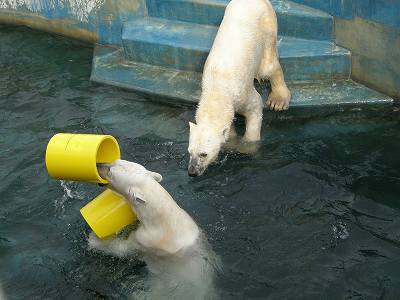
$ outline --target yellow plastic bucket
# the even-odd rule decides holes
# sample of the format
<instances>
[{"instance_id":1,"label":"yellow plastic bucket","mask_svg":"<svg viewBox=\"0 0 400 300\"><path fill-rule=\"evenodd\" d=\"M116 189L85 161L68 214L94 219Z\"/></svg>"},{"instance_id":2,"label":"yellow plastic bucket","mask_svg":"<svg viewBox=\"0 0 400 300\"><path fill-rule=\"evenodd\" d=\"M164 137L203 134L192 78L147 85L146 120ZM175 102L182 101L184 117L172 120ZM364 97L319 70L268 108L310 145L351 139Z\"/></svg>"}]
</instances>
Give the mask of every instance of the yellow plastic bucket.
<instances>
[{"instance_id":1,"label":"yellow plastic bucket","mask_svg":"<svg viewBox=\"0 0 400 300\"><path fill-rule=\"evenodd\" d=\"M93 200L81 209L80 212L95 234L100 238L105 238L118 232L126 226L135 222L137 218L128 202L121 196L108 189Z\"/></svg>"},{"instance_id":2,"label":"yellow plastic bucket","mask_svg":"<svg viewBox=\"0 0 400 300\"><path fill-rule=\"evenodd\" d=\"M49 175L55 179L64 180L83 181L106 184L106 180L100 177L97 168L97 163L109 163L120 158L120 149L118 143L115 138L109 135L83 134L75 134L61 133L53 136L47 145L46 154L46 165Z\"/></svg>"}]
</instances>

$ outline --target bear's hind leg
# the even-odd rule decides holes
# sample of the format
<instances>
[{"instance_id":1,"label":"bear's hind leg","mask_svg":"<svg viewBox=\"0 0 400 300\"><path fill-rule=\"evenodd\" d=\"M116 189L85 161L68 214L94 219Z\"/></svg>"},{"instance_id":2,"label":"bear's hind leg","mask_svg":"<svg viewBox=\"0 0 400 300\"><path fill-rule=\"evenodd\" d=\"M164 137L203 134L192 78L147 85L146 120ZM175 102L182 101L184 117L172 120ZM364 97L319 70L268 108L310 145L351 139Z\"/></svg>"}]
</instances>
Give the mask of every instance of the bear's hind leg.
<instances>
[{"instance_id":1,"label":"bear's hind leg","mask_svg":"<svg viewBox=\"0 0 400 300\"><path fill-rule=\"evenodd\" d=\"M262 99L259 93L253 87L249 100L249 104L246 110L243 114L246 119L246 130L243 138L245 142L258 142L261 137L261 130L262 120L263 106Z\"/></svg>"}]
</instances>

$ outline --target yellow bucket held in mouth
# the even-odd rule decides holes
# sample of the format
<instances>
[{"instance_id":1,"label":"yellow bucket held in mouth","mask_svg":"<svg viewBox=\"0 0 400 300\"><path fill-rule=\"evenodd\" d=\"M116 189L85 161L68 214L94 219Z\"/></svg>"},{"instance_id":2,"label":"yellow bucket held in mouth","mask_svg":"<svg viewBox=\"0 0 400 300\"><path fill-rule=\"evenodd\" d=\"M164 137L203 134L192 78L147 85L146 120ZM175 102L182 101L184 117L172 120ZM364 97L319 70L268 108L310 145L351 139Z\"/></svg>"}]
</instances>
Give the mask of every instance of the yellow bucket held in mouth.
<instances>
[{"instance_id":1,"label":"yellow bucket held in mouth","mask_svg":"<svg viewBox=\"0 0 400 300\"><path fill-rule=\"evenodd\" d=\"M64 180L83 181L95 183L107 184L107 180L101 177L97 168L97 163L110 163L120 158L120 149L118 143L115 138L109 135L59 133L52 137L47 146L45 158L47 170L50 176L59 180ZM121 196L110 190L106 190L80 210L83 217L98 237L103 238L115 234L126 226L136 221L137 218L128 202Z\"/></svg>"},{"instance_id":2,"label":"yellow bucket held in mouth","mask_svg":"<svg viewBox=\"0 0 400 300\"><path fill-rule=\"evenodd\" d=\"M106 184L108 182L100 176L97 169L97 163L110 163L120 158L120 149L118 143L115 138L109 135L81 134L75 134L61 133L53 136L47 145L46 154L46 165L49 175L55 179L64 180L82 181Z\"/></svg>"}]
</instances>

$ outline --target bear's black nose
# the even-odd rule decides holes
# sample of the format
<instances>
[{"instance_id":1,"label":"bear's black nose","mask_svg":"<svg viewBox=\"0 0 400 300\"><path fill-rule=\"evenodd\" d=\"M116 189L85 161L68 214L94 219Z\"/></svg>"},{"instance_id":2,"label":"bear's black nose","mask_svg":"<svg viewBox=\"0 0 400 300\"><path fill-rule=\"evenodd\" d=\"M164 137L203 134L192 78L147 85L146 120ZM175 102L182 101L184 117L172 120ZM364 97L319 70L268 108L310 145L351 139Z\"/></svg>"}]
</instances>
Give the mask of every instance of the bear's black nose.
<instances>
[{"instance_id":1,"label":"bear's black nose","mask_svg":"<svg viewBox=\"0 0 400 300\"><path fill-rule=\"evenodd\" d=\"M194 177L198 176L198 172L196 171L195 167L191 166L189 166L188 170L188 174L190 177Z\"/></svg>"}]
</instances>

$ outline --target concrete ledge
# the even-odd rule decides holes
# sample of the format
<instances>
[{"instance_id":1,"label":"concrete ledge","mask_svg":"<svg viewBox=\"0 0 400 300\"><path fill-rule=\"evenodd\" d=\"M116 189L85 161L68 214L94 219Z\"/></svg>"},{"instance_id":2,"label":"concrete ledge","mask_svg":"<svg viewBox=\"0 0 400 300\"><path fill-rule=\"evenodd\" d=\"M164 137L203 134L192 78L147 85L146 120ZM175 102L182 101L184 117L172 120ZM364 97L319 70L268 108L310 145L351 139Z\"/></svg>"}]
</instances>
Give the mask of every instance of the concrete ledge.
<instances>
[{"instance_id":1,"label":"concrete ledge","mask_svg":"<svg viewBox=\"0 0 400 300\"><path fill-rule=\"evenodd\" d=\"M190 104L195 105L198 101L200 96L201 80L201 73L178 70L140 63L125 61L122 49L96 47L94 54L93 65L91 80L101 83L113 85L141 92L151 96L154 99L158 99L169 102L172 98L175 103ZM330 110L339 109L344 106L355 107L365 106L367 104L372 105L391 104L393 100L389 97L349 80L315 80L317 81L295 82L288 82L292 95L291 107L301 108L322 107L331 107ZM266 82L257 87L262 94L264 99L267 97Z\"/></svg>"}]
</instances>

